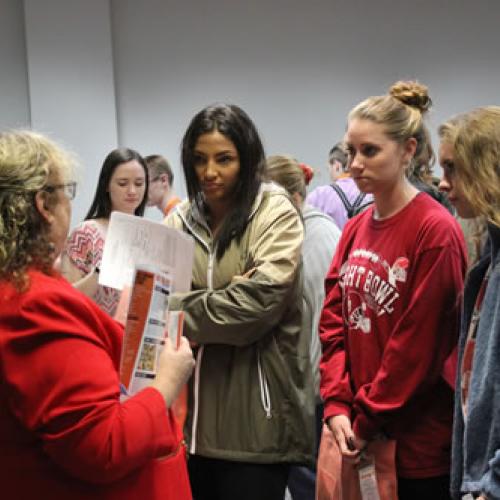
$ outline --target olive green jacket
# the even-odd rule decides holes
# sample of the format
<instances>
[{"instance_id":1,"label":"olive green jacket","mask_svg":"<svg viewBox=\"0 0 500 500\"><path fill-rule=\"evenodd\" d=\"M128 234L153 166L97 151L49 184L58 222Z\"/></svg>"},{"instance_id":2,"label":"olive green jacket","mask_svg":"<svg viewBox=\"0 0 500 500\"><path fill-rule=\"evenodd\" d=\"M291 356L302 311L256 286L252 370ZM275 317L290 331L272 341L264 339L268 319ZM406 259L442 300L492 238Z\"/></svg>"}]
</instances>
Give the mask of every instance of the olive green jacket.
<instances>
[{"instance_id":1,"label":"olive green jacket","mask_svg":"<svg viewBox=\"0 0 500 500\"><path fill-rule=\"evenodd\" d=\"M185 311L184 333L193 342L199 345L196 355L196 368L192 378L186 432L190 453L220 459L258 463L312 463L314 440L314 393L309 356L310 335L301 333L301 288L300 255L303 236L303 226L300 216L283 190L276 185L264 183L257 197L247 227L240 241L233 240L219 262L215 257L211 232L198 210L186 200L166 220L167 225L180 229L193 236L195 243L192 292L171 295L170 309ZM255 269L250 277L242 277L247 271Z\"/></svg>"}]
</instances>

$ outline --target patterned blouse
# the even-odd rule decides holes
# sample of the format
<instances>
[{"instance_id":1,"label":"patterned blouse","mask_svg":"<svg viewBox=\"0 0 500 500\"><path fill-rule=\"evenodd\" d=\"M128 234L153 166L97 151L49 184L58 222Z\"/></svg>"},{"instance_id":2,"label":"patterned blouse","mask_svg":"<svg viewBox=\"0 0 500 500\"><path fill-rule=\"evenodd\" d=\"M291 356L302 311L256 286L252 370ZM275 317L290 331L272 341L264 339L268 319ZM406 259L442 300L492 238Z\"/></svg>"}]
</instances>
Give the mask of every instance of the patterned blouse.
<instances>
[{"instance_id":1,"label":"patterned blouse","mask_svg":"<svg viewBox=\"0 0 500 500\"><path fill-rule=\"evenodd\" d=\"M84 274L89 274L96 266L100 266L102 257L106 233L106 228L94 220L86 220L74 229L69 236L64 251L73 265ZM113 317L115 314L120 297L120 291L113 288L106 287L99 285L95 294L92 298L99 307Z\"/></svg>"}]
</instances>

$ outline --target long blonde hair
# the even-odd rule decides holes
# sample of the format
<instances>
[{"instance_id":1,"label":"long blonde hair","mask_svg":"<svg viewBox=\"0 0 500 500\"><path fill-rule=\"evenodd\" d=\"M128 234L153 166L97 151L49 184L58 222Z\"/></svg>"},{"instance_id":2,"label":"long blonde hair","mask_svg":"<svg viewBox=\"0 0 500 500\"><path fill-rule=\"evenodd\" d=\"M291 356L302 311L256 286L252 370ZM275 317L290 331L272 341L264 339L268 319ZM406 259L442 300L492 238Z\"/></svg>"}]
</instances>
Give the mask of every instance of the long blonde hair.
<instances>
[{"instance_id":1,"label":"long blonde hair","mask_svg":"<svg viewBox=\"0 0 500 500\"><path fill-rule=\"evenodd\" d=\"M453 157L455 169L455 182L473 211L488 222L500 227L500 106L489 106L478 108L452 118L440 126L438 132L442 142L449 144L453 149Z\"/></svg>"},{"instance_id":2,"label":"long blonde hair","mask_svg":"<svg viewBox=\"0 0 500 500\"><path fill-rule=\"evenodd\" d=\"M430 141L428 131L424 123L424 116L432 105L432 101L428 94L427 87L415 81L398 81L390 87L388 95L369 97L354 107L348 115L348 121L355 119L366 119L383 126L388 137L401 145L413 137L417 143L415 154L409 166L409 174L416 168L421 169L427 175L431 173L430 166L434 158L434 153Z\"/></svg>"},{"instance_id":3,"label":"long blonde hair","mask_svg":"<svg viewBox=\"0 0 500 500\"><path fill-rule=\"evenodd\" d=\"M12 280L19 289L27 288L28 284L26 272L29 267L36 267L49 274L54 258L54 248L48 238L48 227L37 210L34 201L36 193L44 188L51 178L56 178L63 182L68 179L73 169L74 159L53 142L40 134L29 131L12 131L0 134L0 279ZM52 196L47 194L49 202Z\"/></svg>"}]
</instances>

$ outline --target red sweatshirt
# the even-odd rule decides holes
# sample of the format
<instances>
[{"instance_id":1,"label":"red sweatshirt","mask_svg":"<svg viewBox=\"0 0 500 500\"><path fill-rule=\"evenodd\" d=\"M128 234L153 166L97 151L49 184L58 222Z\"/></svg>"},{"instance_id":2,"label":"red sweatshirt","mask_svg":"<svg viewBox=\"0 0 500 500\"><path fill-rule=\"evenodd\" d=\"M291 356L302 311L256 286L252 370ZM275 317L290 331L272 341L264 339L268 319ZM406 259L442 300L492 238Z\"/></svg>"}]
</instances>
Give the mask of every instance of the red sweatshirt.
<instances>
[{"instance_id":1,"label":"red sweatshirt","mask_svg":"<svg viewBox=\"0 0 500 500\"><path fill-rule=\"evenodd\" d=\"M119 400L119 381L118 372L123 330L121 326L62 278L31 272L31 288L21 295L10 284L0 283L0 492L1 498L66 500L95 499L191 499L184 451L180 444L182 437L160 393L152 388L145 389L121 404Z\"/></svg>"},{"instance_id":2,"label":"red sweatshirt","mask_svg":"<svg viewBox=\"0 0 500 500\"><path fill-rule=\"evenodd\" d=\"M349 222L345 227L325 283L326 297L320 324L320 335L323 351L321 363L321 394L325 402L324 419L341 413L350 417L356 435L367 441L382 433L397 440L397 472L401 477L418 478L431 477L449 473L453 400L453 392L442 376L443 366L458 341L460 302L466 265L466 251L460 227L448 211L424 193L419 193L401 212L383 221L374 220L372 207Z\"/></svg>"}]
</instances>

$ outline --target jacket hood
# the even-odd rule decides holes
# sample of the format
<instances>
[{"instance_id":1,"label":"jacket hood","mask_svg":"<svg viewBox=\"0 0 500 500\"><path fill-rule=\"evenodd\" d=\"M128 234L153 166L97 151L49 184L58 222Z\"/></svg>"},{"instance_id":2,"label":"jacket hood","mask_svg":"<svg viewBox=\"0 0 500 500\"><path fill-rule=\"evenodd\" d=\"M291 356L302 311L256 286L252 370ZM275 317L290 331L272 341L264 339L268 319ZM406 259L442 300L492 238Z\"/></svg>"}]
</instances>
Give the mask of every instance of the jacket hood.
<instances>
[{"instance_id":1,"label":"jacket hood","mask_svg":"<svg viewBox=\"0 0 500 500\"><path fill-rule=\"evenodd\" d=\"M175 208L174 212L177 212L182 219L186 222L190 218L195 222L203 226L208 229L208 225L204 214L200 212L199 208L195 203L191 203L190 199L186 199ZM273 182L262 182L254 202L249 217L248 221L255 215L261 204L265 193L272 193L281 194L290 197L284 188Z\"/></svg>"}]
</instances>

